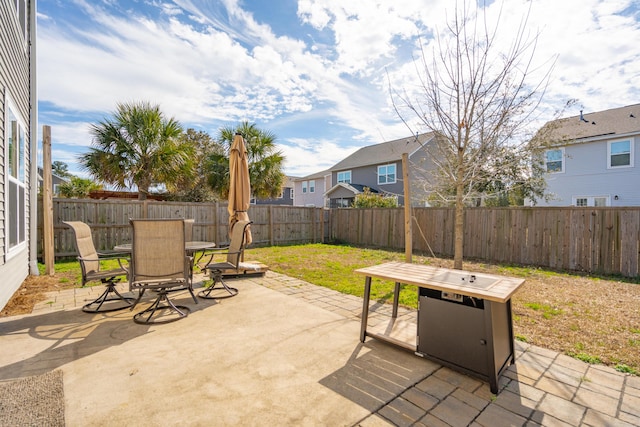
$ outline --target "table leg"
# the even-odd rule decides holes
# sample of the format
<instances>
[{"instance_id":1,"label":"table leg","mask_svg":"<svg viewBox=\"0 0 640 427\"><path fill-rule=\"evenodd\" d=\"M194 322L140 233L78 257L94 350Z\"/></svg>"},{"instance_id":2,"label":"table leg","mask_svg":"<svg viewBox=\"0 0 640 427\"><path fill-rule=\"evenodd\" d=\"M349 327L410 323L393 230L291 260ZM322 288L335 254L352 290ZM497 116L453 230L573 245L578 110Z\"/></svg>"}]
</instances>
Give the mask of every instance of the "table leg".
<instances>
[{"instance_id":1,"label":"table leg","mask_svg":"<svg viewBox=\"0 0 640 427\"><path fill-rule=\"evenodd\" d=\"M400 284L399 282L395 282L394 295L393 309L392 314L392 318L397 318L399 300Z\"/></svg>"},{"instance_id":2,"label":"table leg","mask_svg":"<svg viewBox=\"0 0 640 427\"><path fill-rule=\"evenodd\" d=\"M371 281L371 277L366 275L365 280L365 285L363 299L363 305L361 323L360 341L364 342L366 337L366 333L368 316L370 295Z\"/></svg>"}]
</instances>

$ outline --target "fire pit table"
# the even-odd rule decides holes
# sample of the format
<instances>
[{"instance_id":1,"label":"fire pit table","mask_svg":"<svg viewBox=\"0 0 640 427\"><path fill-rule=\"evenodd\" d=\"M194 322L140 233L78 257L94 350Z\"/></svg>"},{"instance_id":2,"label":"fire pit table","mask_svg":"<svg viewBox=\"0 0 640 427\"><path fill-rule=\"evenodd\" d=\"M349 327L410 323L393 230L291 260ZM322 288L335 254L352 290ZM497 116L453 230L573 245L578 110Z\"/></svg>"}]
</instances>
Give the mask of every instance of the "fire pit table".
<instances>
[{"instance_id":1,"label":"fire pit table","mask_svg":"<svg viewBox=\"0 0 640 427\"><path fill-rule=\"evenodd\" d=\"M514 342L511 306L511 297L523 283L523 279L433 267L411 263L391 262L375 266L358 269L355 273L365 276L365 284L360 337L360 341L364 342L367 336L390 343L454 369L477 376L488 381L492 393L498 393L498 378L509 365L514 362ZM397 317L400 283L418 286L419 298L417 326L415 345L392 337L388 334L367 331L372 277L395 282L392 319Z\"/></svg>"}]
</instances>

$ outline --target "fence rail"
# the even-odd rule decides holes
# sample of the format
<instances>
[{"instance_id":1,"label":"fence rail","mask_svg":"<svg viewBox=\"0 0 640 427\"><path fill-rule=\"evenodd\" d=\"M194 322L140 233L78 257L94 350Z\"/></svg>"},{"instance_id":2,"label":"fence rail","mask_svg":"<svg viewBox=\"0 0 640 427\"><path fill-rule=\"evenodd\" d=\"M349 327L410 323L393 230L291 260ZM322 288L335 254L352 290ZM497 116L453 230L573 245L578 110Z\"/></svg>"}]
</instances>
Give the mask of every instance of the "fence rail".
<instances>
[{"instance_id":1,"label":"fence rail","mask_svg":"<svg viewBox=\"0 0 640 427\"><path fill-rule=\"evenodd\" d=\"M470 208L465 210L464 257L492 262L513 263L606 274L619 274L630 277L640 276L640 207L617 208L611 207L584 208L566 207L513 207L509 208ZM261 246L336 241L357 245L404 250L404 212L402 208L338 209L267 205L251 205L250 213L254 245ZM53 208L55 253L57 257L75 256L73 233L61 222L67 220L84 221L92 227L95 244L98 250L109 250L118 244L131 242L130 218L194 218L194 240L212 241L222 244L229 241L227 203L191 203L125 200L54 199ZM454 256L454 208L412 208L413 250L448 257ZM39 254L42 250L42 214L40 210L38 226Z\"/></svg>"}]
</instances>

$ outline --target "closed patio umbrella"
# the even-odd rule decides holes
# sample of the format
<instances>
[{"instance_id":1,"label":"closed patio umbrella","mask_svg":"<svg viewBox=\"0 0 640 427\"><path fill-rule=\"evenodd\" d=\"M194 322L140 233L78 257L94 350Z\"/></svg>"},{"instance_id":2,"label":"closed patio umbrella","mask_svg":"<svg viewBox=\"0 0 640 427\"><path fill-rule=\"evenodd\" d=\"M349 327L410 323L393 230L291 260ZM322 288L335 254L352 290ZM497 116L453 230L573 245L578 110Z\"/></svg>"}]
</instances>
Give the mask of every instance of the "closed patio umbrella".
<instances>
[{"instance_id":1,"label":"closed patio umbrella","mask_svg":"<svg viewBox=\"0 0 640 427\"><path fill-rule=\"evenodd\" d=\"M251 192L249 171L248 166L248 158L244 140L241 134L236 134L231 147L229 160L230 182L228 201L229 223L229 233L230 237L234 225L239 221L249 221L248 211L250 204L250 196ZM252 239L250 227L246 228L246 245L250 244Z\"/></svg>"}]
</instances>

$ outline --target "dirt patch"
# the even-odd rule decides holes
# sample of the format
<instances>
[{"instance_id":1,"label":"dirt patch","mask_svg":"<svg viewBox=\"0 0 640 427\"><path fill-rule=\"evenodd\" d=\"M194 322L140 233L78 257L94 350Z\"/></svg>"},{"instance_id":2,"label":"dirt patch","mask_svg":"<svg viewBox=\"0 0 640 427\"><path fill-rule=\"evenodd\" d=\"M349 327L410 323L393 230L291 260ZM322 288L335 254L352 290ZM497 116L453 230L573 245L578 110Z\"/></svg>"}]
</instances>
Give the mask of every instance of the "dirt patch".
<instances>
[{"instance_id":1,"label":"dirt patch","mask_svg":"<svg viewBox=\"0 0 640 427\"><path fill-rule=\"evenodd\" d=\"M575 276L568 277L556 276L528 278L521 292L517 293L513 299L514 329L516 336L528 342L580 358L586 361L600 362L612 366L627 365L640 374L640 285L629 283Z\"/></svg>"},{"instance_id":2,"label":"dirt patch","mask_svg":"<svg viewBox=\"0 0 640 427\"><path fill-rule=\"evenodd\" d=\"M28 276L4 308L0 312L0 317L5 317L31 313L35 304L45 300L47 292L57 291L65 289L71 289L80 285L76 279L77 274L71 273L57 273L53 276L46 275L34 276Z\"/></svg>"}]
</instances>

